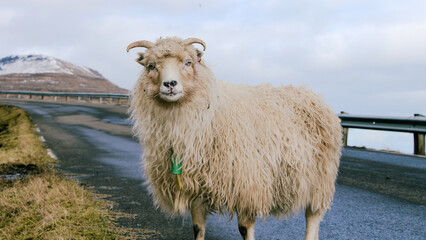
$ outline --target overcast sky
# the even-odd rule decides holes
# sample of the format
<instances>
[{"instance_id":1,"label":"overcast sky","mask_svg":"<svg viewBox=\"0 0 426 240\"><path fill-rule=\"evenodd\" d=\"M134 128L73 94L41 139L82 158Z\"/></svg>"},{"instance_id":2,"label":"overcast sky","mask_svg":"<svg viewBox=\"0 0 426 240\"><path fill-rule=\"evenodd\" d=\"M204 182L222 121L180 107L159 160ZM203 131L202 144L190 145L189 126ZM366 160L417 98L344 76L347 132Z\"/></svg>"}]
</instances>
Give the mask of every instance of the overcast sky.
<instances>
[{"instance_id":1,"label":"overcast sky","mask_svg":"<svg viewBox=\"0 0 426 240\"><path fill-rule=\"evenodd\" d=\"M415 113L426 113L426 0L355 0L351 1L337 0L312 1L266 0L259 1L189 0L170 1L166 0L145 1L141 0L100 1L80 0L67 1L63 0L11 1L0 0L0 57L16 54L45 54L95 69L115 84L128 90L133 86L142 69L135 61L137 49L126 54L126 45L137 40L155 40L164 36L197 37L202 39L208 44L203 59L208 63L218 78L236 83L246 83L254 85L269 81L275 85L289 84L306 85L323 96L336 112L344 111L354 114L410 116Z\"/></svg>"}]
</instances>

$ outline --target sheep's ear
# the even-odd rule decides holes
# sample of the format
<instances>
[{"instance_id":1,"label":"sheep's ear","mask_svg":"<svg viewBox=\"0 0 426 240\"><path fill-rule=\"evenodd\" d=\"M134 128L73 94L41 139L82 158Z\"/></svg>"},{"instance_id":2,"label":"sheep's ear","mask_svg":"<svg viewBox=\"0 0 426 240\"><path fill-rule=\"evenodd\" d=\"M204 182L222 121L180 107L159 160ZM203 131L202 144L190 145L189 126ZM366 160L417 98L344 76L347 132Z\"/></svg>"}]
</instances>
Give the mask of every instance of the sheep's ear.
<instances>
[{"instance_id":1,"label":"sheep's ear","mask_svg":"<svg viewBox=\"0 0 426 240\"><path fill-rule=\"evenodd\" d=\"M144 58L144 53L140 52L138 54L139 56L136 60L136 62L144 66L143 62L142 62Z\"/></svg>"},{"instance_id":2,"label":"sheep's ear","mask_svg":"<svg viewBox=\"0 0 426 240\"><path fill-rule=\"evenodd\" d=\"M197 60L199 62L200 62L203 55L203 52L197 49L196 48Z\"/></svg>"}]
</instances>

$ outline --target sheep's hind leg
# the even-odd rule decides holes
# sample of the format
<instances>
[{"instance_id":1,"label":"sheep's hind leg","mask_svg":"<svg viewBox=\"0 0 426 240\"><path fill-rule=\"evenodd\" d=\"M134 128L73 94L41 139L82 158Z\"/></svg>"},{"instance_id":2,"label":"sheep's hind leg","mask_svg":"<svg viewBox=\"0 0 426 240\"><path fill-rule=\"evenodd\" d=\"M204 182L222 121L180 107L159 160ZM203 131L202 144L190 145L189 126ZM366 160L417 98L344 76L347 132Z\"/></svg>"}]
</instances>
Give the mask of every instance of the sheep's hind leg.
<instances>
[{"instance_id":1,"label":"sheep's hind leg","mask_svg":"<svg viewBox=\"0 0 426 240\"><path fill-rule=\"evenodd\" d=\"M254 234L255 218L253 217L241 216L243 215L238 214L238 225L239 231L241 235L243 240L254 240Z\"/></svg>"},{"instance_id":2,"label":"sheep's hind leg","mask_svg":"<svg viewBox=\"0 0 426 240\"><path fill-rule=\"evenodd\" d=\"M207 214L207 209L200 198L198 198L192 202L191 207L191 214L193 226L194 234L194 238L197 240L204 240L205 232L205 225Z\"/></svg>"},{"instance_id":3,"label":"sheep's hind leg","mask_svg":"<svg viewBox=\"0 0 426 240\"><path fill-rule=\"evenodd\" d=\"M318 236L320 223L324 214L320 212L322 211L312 212L310 205L306 209L305 213L306 225L306 231L305 240L318 240Z\"/></svg>"}]
</instances>

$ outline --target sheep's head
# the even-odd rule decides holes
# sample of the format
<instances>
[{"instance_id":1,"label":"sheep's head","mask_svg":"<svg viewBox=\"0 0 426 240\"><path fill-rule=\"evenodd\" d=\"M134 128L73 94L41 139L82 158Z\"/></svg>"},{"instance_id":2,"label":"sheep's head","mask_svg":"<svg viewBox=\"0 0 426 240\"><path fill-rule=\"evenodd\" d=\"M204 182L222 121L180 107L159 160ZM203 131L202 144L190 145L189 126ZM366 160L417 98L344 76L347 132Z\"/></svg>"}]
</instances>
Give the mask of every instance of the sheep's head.
<instances>
[{"instance_id":1,"label":"sheep's head","mask_svg":"<svg viewBox=\"0 0 426 240\"><path fill-rule=\"evenodd\" d=\"M177 38L166 38L157 40L155 43L148 41L139 41L132 43L127 47L127 51L136 47L143 47L148 49L143 53L139 53L139 57L136 61L146 68L141 79L144 90L149 96L163 102L182 102L190 98L199 85L197 81L197 65L200 64L202 52L191 45L196 43L200 44L205 48L205 44L202 40L195 38L189 38L184 40Z\"/></svg>"}]
</instances>

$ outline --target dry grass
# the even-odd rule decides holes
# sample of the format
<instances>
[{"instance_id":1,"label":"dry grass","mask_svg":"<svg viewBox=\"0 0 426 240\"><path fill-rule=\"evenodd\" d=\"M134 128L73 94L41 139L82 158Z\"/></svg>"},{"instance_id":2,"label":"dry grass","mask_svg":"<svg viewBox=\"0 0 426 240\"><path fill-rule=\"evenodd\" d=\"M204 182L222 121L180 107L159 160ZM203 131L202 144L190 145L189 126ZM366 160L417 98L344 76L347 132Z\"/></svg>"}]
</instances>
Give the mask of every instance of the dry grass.
<instances>
[{"instance_id":1,"label":"dry grass","mask_svg":"<svg viewBox=\"0 0 426 240\"><path fill-rule=\"evenodd\" d=\"M36 166L37 171L33 171L30 175L20 180L11 181L6 184L0 177L0 239L130 239L142 239L156 233L152 231L121 228L116 225L114 220L119 217L126 217L125 214L114 212L110 210L112 203L104 200L98 195L86 189L76 182L62 176L50 167L56 161L48 156L44 147L32 129L34 125L23 110L15 107L0 105L0 175L4 174L5 169L13 170L13 166Z\"/></svg>"},{"instance_id":2,"label":"dry grass","mask_svg":"<svg viewBox=\"0 0 426 240\"><path fill-rule=\"evenodd\" d=\"M31 177L24 181L15 183L13 187L3 189L0 199L0 239L99 239L115 239L116 235L114 229L109 226L111 220L105 207L103 202L94 198L93 194L79 186L77 183L57 176L51 173L45 173L40 175Z\"/></svg>"},{"instance_id":3,"label":"dry grass","mask_svg":"<svg viewBox=\"0 0 426 240\"><path fill-rule=\"evenodd\" d=\"M36 164L41 167L47 166L54 163L54 159L50 158L46 153L46 150L43 145L38 139L38 137L32 129L34 125L29 119L27 114L23 110L16 107L4 105L0 105L0 164Z\"/></svg>"}]
</instances>

